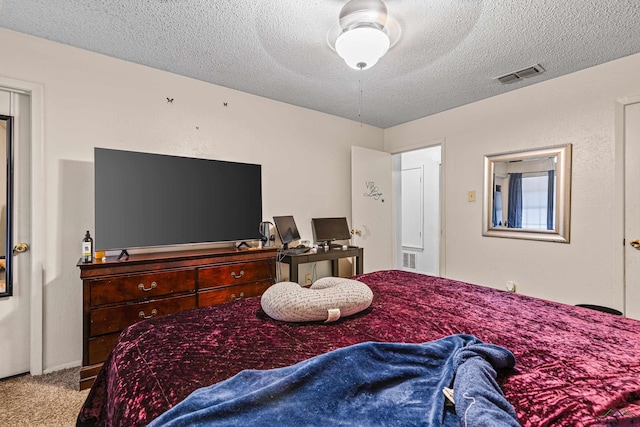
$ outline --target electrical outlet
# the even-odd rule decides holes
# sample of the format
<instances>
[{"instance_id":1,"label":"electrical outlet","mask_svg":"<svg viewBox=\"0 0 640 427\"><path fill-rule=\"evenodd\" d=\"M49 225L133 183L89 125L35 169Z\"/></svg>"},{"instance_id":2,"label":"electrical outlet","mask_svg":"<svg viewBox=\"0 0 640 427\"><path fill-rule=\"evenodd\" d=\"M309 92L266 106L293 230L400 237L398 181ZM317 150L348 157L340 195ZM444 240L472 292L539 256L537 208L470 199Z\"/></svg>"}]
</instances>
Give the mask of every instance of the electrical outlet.
<instances>
[{"instance_id":1,"label":"electrical outlet","mask_svg":"<svg viewBox=\"0 0 640 427\"><path fill-rule=\"evenodd\" d=\"M305 284L309 284L313 283L311 281L311 274L306 274L305 277Z\"/></svg>"},{"instance_id":2,"label":"electrical outlet","mask_svg":"<svg viewBox=\"0 0 640 427\"><path fill-rule=\"evenodd\" d=\"M475 202L476 200L476 191L468 191L468 202Z\"/></svg>"}]
</instances>

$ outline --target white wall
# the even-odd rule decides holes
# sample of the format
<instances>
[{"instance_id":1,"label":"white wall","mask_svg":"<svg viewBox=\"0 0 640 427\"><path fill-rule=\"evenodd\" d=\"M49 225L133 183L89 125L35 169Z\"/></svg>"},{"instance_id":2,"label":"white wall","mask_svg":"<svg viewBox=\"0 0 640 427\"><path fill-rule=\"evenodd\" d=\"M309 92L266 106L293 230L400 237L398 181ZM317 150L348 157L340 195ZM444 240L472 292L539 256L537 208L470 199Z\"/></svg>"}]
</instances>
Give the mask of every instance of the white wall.
<instances>
[{"instance_id":1,"label":"white wall","mask_svg":"<svg viewBox=\"0 0 640 427\"><path fill-rule=\"evenodd\" d=\"M593 303L612 307L621 310L623 303L623 285L619 279L622 266L614 255L622 243L621 226L622 218L615 214L614 197L620 189L614 187L615 158L615 112L617 99L640 93L640 55L635 55L566 76L537 84L385 130L385 150L395 152L440 138L445 138L446 277L504 289L508 280L515 281L521 293L572 304ZM573 143L571 242L566 244L487 237L482 236L483 155L538 147ZM478 197L477 202L467 202L467 190L476 190Z\"/></svg>"},{"instance_id":2,"label":"white wall","mask_svg":"<svg viewBox=\"0 0 640 427\"><path fill-rule=\"evenodd\" d=\"M213 85L25 35L0 28L1 76L42 84L44 88L45 236L44 293L44 371L80 363L82 353L82 288L76 264L80 256L80 243L85 231L94 229L93 150L95 146L263 164L263 217L268 220L275 215L294 215L303 238L311 238L310 219L314 216L351 216L350 173L350 146L354 145L383 150L383 130L370 126ZM330 168L330 173L314 174L319 169Z\"/></svg>"}]
</instances>

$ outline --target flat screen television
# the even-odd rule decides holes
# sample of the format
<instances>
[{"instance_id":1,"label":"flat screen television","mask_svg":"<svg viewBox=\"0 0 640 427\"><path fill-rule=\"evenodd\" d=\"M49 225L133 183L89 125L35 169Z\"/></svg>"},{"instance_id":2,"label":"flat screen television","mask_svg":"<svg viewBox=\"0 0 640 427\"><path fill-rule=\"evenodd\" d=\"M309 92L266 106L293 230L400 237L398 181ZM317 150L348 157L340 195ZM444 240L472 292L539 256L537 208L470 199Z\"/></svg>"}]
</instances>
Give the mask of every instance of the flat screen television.
<instances>
[{"instance_id":1,"label":"flat screen television","mask_svg":"<svg viewBox=\"0 0 640 427\"><path fill-rule=\"evenodd\" d=\"M300 235L293 216L273 216L275 226L283 245L283 249L288 249L288 244L292 242L300 239Z\"/></svg>"},{"instance_id":2,"label":"flat screen television","mask_svg":"<svg viewBox=\"0 0 640 427\"><path fill-rule=\"evenodd\" d=\"M259 224L262 220L261 165L100 148L95 148L94 154L95 168L95 249L100 250L121 250L148 247L223 242L256 240L260 239Z\"/></svg>"},{"instance_id":3,"label":"flat screen television","mask_svg":"<svg viewBox=\"0 0 640 427\"><path fill-rule=\"evenodd\" d=\"M345 217L338 217L334 218L312 218L312 229L314 240L314 242L321 244L330 244L330 242L337 240L347 240L351 238L351 233Z\"/></svg>"}]
</instances>

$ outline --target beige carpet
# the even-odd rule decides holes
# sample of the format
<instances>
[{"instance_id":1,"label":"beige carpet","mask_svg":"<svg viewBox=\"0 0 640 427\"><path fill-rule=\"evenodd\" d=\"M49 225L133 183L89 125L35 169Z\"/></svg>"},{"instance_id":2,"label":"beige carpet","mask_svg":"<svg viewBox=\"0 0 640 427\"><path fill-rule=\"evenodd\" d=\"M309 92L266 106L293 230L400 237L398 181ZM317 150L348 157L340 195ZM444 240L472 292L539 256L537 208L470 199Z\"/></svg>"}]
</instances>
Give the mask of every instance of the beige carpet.
<instances>
[{"instance_id":1,"label":"beige carpet","mask_svg":"<svg viewBox=\"0 0 640 427\"><path fill-rule=\"evenodd\" d=\"M78 391L79 368L71 368L39 376L26 375L3 380L0 380L0 426L6 426L17 427L21 426L40 427L74 426L78 413L88 394L88 390Z\"/></svg>"}]
</instances>

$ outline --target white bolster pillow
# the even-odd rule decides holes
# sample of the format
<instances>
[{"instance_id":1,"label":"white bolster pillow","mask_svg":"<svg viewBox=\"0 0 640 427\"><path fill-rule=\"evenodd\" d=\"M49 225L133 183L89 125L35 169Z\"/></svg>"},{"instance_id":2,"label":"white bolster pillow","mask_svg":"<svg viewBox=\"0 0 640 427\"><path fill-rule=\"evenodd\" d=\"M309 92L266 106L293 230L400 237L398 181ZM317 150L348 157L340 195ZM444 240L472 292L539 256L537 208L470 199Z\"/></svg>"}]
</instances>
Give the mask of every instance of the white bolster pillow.
<instances>
[{"instance_id":1,"label":"white bolster pillow","mask_svg":"<svg viewBox=\"0 0 640 427\"><path fill-rule=\"evenodd\" d=\"M298 283L288 282L280 282L268 288L261 297L261 305L266 314L274 319L289 322L297 322L320 321L331 322L343 317L352 315L364 310L370 306L373 298L373 294L370 288L364 283L350 279L331 277L327 277L318 280L309 288L301 287Z\"/></svg>"}]
</instances>

